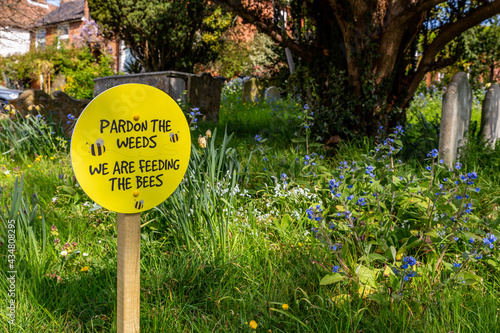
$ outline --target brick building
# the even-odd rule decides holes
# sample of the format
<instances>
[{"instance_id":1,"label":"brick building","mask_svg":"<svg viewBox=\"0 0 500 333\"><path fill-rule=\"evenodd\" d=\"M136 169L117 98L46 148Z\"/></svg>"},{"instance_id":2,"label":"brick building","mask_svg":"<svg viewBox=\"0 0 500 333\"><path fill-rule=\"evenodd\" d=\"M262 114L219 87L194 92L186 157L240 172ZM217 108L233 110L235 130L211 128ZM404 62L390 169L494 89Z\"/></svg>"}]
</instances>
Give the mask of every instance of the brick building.
<instances>
[{"instance_id":1,"label":"brick building","mask_svg":"<svg viewBox=\"0 0 500 333\"><path fill-rule=\"evenodd\" d=\"M15 54L22 54L27 53L30 49L30 33L33 32L33 25L39 20L57 7L46 3L46 0L0 0L0 56L7 56Z\"/></svg>"},{"instance_id":2,"label":"brick building","mask_svg":"<svg viewBox=\"0 0 500 333\"><path fill-rule=\"evenodd\" d=\"M119 41L113 41L105 40L97 34L97 25L90 19L88 3L87 0L60 0L60 6L50 12L35 23L31 37L32 41L32 47L43 47L46 45L54 45L54 43L66 43L81 46L88 46L96 55L104 49L112 54L115 61L114 69L117 73L120 69L121 58L120 57L122 49Z\"/></svg>"}]
</instances>

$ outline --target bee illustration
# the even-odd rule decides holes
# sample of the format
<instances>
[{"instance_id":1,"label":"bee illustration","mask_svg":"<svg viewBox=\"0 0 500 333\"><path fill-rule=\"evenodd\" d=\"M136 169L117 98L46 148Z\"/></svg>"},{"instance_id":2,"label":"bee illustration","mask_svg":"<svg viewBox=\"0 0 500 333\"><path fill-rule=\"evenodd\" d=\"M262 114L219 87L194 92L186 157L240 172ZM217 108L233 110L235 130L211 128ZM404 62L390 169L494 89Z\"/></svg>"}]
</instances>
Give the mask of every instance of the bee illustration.
<instances>
[{"instance_id":1,"label":"bee illustration","mask_svg":"<svg viewBox=\"0 0 500 333\"><path fill-rule=\"evenodd\" d=\"M102 138L98 138L95 143L90 145L90 151L93 156L101 156L105 151L104 141Z\"/></svg>"},{"instance_id":2,"label":"bee illustration","mask_svg":"<svg viewBox=\"0 0 500 333\"><path fill-rule=\"evenodd\" d=\"M177 142L179 138L177 133L173 134L175 133L171 133L170 136L170 141L173 143Z\"/></svg>"},{"instance_id":3,"label":"bee illustration","mask_svg":"<svg viewBox=\"0 0 500 333\"><path fill-rule=\"evenodd\" d=\"M138 209L142 209L142 208L144 204L144 200L141 200L135 203L135 208Z\"/></svg>"}]
</instances>

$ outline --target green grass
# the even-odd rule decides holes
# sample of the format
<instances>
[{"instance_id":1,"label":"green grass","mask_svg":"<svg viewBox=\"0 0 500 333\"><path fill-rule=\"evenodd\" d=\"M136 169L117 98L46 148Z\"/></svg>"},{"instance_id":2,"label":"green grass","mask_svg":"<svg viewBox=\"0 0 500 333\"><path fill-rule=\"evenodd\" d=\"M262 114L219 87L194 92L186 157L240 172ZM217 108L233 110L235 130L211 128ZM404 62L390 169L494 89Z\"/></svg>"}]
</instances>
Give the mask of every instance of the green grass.
<instances>
[{"instance_id":1,"label":"green grass","mask_svg":"<svg viewBox=\"0 0 500 333\"><path fill-rule=\"evenodd\" d=\"M497 332L499 325L500 290L498 248L485 258L486 263L476 262L469 263L466 270L483 280L471 284L441 283L448 275L433 270L437 257L425 246L409 251L419 259L418 271L423 276L413 278L405 287L400 298L389 288L392 277L383 275L386 264L375 260L369 264L356 250L345 247L342 253L350 270L363 263L376 272L378 299L367 297L357 283L350 280L328 285L320 285L321 279L330 272L335 255L311 235L311 223L306 217L306 210L321 198L319 189L344 160L358 160L362 168L374 143L368 140L344 142L332 150L319 145L311 147L309 154L317 164L315 169L303 169L305 150L290 141L294 134L295 119L302 109L290 100L273 107L263 102L252 105L243 105L230 95L221 108L221 123L216 138L206 150L199 148L193 184L188 185L192 195L207 192L206 197L191 197L204 204L210 197L214 206L199 207L190 205L197 214L191 217L188 210L179 214L192 237L190 242L172 218L164 216L189 200L188 194L171 199L161 206L163 214L153 209L142 214L141 249L141 332L251 332L250 321L257 321L257 332ZM16 293L16 325L7 325L7 262L5 242L0 251L0 329L11 332L114 332L116 325L116 214L103 209L93 210L92 203L73 178L68 153L52 149L39 156L19 153L22 158L0 157L0 175L2 214L8 214L14 195L14 178L24 176L25 208L16 210L28 221L17 230L20 235L35 234L35 244L18 238ZM480 192L474 205L477 219L488 220L498 235L499 178L494 171L498 164L498 150L489 150L472 141L465 155L464 171L478 171ZM223 189L236 189L224 175L230 164L228 156L240 162L238 192L216 196L204 183L224 184ZM425 160L409 160L400 167L403 173L423 177ZM459 259L467 244L459 243L446 258L449 263ZM286 172L288 181L296 190L282 190L272 178L278 179ZM214 124L200 124L200 128L193 132L193 143L210 128L214 133ZM28 254L27 249L43 249L43 224L46 228L46 250L37 257ZM208 159L218 151L221 158L221 169L209 165ZM224 232L212 236L207 227L207 215L215 228ZM223 140L223 127L229 132L237 131L229 143ZM66 243L72 256L66 258L60 254ZM234 202L230 215L225 212L230 199ZM360 249L366 249L374 239L369 237ZM29 215L37 203L42 211ZM268 141L259 143L254 138L258 134ZM317 173L318 177L306 174L310 170ZM204 210L212 213L201 216Z\"/></svg>"}]
</instances>

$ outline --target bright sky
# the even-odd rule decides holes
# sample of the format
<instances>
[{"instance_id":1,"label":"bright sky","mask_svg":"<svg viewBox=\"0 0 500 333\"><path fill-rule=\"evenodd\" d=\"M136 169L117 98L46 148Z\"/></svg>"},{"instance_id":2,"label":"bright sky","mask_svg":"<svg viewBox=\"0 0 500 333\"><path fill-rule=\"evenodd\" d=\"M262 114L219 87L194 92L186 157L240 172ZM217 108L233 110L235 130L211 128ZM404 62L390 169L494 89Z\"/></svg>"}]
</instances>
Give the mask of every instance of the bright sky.
<instances>
[{"instance_id":1,"label":"bright sky","mask_svg":"<svg viewBox=\"0 0 500 333\"><path fill-rule=\"evenodd\" d=\"M59 0L46 0L47 3L52 5L59 6Z\"/></svg>"}]
</instances>

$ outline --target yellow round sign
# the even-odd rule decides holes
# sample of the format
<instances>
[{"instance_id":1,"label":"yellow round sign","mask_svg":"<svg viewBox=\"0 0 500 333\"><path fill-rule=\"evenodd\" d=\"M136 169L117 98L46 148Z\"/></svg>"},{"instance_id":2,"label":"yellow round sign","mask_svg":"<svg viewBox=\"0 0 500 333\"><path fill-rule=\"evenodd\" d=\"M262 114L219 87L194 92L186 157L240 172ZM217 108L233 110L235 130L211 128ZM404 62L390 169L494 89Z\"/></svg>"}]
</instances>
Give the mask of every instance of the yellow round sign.
<instances>
[{"instance_id":1,"label":"yellow round sign","mask_svg":"<svg viewBox=\"0 0 500 333\"><path fill-rule=\"evenodd\" d=\"M80 116L75 126L71 141L71 162L76 177L80 185L90 198L107 209L121 213L136 213L153 208L168 198L175 190L183 178L188 165L191 149L191 140L189 126L181 109L171 97L159 89L144 84L126 84L111 88L93 99Z\"/></svg>"}]
</instances>

